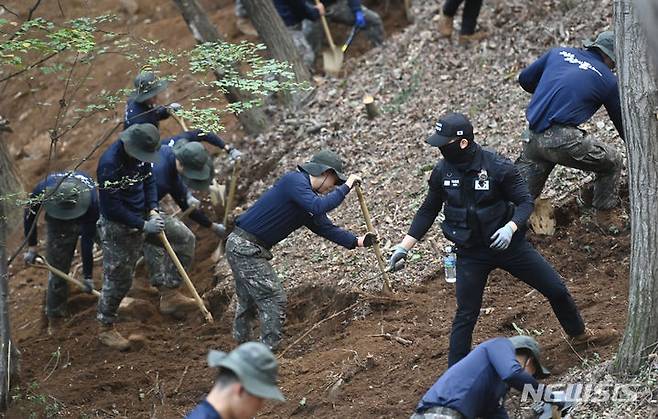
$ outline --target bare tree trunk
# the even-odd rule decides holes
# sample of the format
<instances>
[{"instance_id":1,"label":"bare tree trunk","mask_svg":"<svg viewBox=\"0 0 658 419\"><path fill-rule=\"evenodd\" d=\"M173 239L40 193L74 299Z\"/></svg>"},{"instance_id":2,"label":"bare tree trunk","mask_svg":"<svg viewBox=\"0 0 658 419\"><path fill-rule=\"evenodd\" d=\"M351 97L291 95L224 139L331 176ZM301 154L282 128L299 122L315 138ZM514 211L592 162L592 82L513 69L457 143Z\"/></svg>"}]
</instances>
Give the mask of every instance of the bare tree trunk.
<instances>
[{"instance_id":1,"label":"bare tree trunk","mask_svg":"<svg viewBox=\"0 0 658 419\"><path fill-rule=\"evenodd\" d=\"M638 12L643 24L646 34L647 39L651 48L652 57L654 61L654 75L658 81L658 0L638 0L637 2Z\"/></svg>"},{"instance_id":2,"label":"bare tree trunk","mask_svg":"<svg viewBox=\"0 0 658 419\"><path fill-rule=\"evenodd\" d=\"M21 189L12 161L7 151L2 134L4 127L3 121L0 120L0 349L0 410L6 410L9 403L10 379L16 379L18 374L18 350L12 345L8 303L8 285L6 240L8 233L7 225L16 225L20 223L8 221L16 218L15 214L20 212L15 202L14 194Z\"/></svg>"},{"instance_id":3,"label":"bare tree trunk","mask_svg":"<svg viewBox=\"0 0 658 419\"><path fill-rule=\"evenodd\" d=\"M196 0L172 0L179 9L191 32L198 43L223 41L216 28L209 20L206 13L197 2ZM241 111L238 115L238 117L246 132L251 135L256 135L262 132L267 124L267 118L263 110L258 108ZM229 87L225 96L229 102L240 102L243 95L237 88ZM218 80L223 78L223 74L215 70L215 75Z\"/></svg>"},{"instance_id":4,"label":"bare tree trunk","mask_svg":"<svg viewBox=\"0 0 658 419\"><path fill-rule=\"evenodd\" d=\"M275 8L271 0L243 0L243 3L247 10L251 21L258 32L260 37L266 45L273 58L280 61L285 61L291 64L297 82L304 82L310 80L310 74L294 44L293 40L284 23ZM295 106L298 99L291 94L287 93L283 93L283 101L288 106Z\"/></svg>"},{"instance_id":5,"label":"bare tree trunk","mask_svg":"<svg viewBox=\"0 0 658 419\"><path fill-rule=\"evenodd\" d=\"M621 100L628 161L631 219L631 250L629 304L627 326L617 357L615 368L618 373L632 374L638 371L658 342L658 227L657 189L658 181L658 125L656 117L658 97L648 52L647 38L639 22L633 0L615 0L614 15Z\"/></svg>"}]
</instances>

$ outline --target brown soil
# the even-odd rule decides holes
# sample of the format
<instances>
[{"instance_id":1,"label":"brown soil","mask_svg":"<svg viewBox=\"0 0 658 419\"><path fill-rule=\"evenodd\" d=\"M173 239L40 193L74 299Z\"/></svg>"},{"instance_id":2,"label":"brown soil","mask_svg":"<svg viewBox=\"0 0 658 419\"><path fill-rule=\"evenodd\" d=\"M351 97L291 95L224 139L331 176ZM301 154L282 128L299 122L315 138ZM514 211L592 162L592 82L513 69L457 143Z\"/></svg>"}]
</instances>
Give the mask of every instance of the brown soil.
<instances>
[{"instance_id":1,"label":"brown soil","mask_svg":"<svg viewBox=\"0 0 658 419\"><path fill-rule=\"evenodd\" d=\"M125 334L142 334L147 340L141 349L118 354L103 347L96 341L95 298L81 294L71 296L67 323L53 338L47 335L40 315L45 288L45 274L13 263L10 287L11 318L14 340L22 352L22 380L7 418L46 417L79 417L174 418L183 416L205 395L212 383L214 373L205 366L205 356L210 347L229 351L235 344L231 336L232 305L226 291L207 293L216 323L206 325L196 313L182 321L157 314L157 297L136 290L132 295L147 300L153 308L136 317L123 317L118 329ZM317 284L291 289L283 350L320 320L363 300L351 310L323 324L286 352L281 362L281 384L288 403L268 405L261 417L367 418L372 417L407 418L422 394L446 367L448 338L455 305L453 286L444 282L438 271L413 285L399 289L393 300L357 294L348 287L336 286L341 277L310 271L307 276L318 280ZM622 331L627 308L629 237L627 229L617 236L608 236L590 222L588 213L572 202L560 212L558 231L554 237L531 236L531 240L564 277L589 326L596 329ZM498 271L491 275L483 304L483 312L474 334L475 344L493 336L515 334L518 327L536 335L546 352L547 365L558 375L597 353L603 359L611 357L618 342L583 353L576 353L566 342L550 307L541 296L508 275ZM51 108L36 105L24 82L9 87L1 102L4 116L13 121L29 121L21 126L13 124L15 134L10 143L26 185L33 185L47 170L43 163L48 149L47 131L56 115ZM151 23L131 26L137 33L184 47L193 44L187 29L170 1L155 8L143 0L140 20L151 19ZM193 227L198 238L197 262L191 275L200 293L210 291L216 282L231 282L222 274L217 274L209 256L218 244L210 232ZM63 142L59 165L66 166L101 136L105 128L88 123ZM202 2L229 40L241 39L234 24L231 0ZM127 86L135 68L112 67L95 71L95 78L113 88ZM365 2L380 12L389 7L384 21L389 34L404 27L401 2L372 2ZM112 0L77 3L68 12L101 13L116 6ZM48 91L45 78L37 88L40 102L56 103L59 98L56 90ZM281 156L276 154L263 162L250 181L266 176ZM46 2L39 11L46 16L58 16L57 2ZM369 48L362 35L349 52L356 56ZM240 131L229 120L227 139L241 143ZM374 336L385 332L413 341L408 345ZM176 131L173 121L166 121L163 127L165 134ZM96 162L94 158L83 167L93 174ZM435 259L422 263L440 269ZM144 283L144 272L139 272L135 282ZM171 92L172 97L184 89L184 83ZM349 28L343 28L336 38L343 39ZM96 283L100 285L100 271L96 269ZM283 252L277 258L291 258ZM130 18L123 16L123 26Z\"/></svg>"}]
</instances>

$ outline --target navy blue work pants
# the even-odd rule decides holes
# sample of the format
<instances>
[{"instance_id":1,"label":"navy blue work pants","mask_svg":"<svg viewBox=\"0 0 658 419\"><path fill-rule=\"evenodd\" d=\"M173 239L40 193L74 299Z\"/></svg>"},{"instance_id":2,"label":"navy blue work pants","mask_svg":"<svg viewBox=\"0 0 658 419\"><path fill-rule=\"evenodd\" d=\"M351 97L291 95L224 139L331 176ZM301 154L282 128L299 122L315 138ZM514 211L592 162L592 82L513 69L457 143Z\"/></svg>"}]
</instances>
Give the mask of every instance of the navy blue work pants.
<instances>
[{"instance_id":1,"label":"navy blue work pants","mask_svg":"<svg viewBox=\"0 0 658 419\"><path fill-rule=\"evenodd\" d=\"M498 251L485 247L458 249L456 271L456 287L457 309L452 326L448 362L450 367L468 354L471 348L472 334L480 312L483 294L489 273L496 268L503 269L538 291L548 299L557 318L565 332L570 336L575 336L584 332L585 326L573 299L558 273L554 269L523 236L515 238L506 250Z\"/></svg>"}]
</instances>

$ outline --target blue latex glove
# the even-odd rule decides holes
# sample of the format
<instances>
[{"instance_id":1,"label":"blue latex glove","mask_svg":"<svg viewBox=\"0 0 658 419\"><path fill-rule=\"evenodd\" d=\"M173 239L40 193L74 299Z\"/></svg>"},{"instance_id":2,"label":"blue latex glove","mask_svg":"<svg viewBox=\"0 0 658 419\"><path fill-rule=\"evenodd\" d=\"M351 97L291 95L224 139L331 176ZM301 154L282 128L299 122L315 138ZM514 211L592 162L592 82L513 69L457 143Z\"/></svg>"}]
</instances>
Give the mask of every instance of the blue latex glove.
<instances>
[{"instance_id":1,"label":"blue latex glove","mask_svg":"<svg viewBox=\"0 0 658 419\"><path fill-rule=\"evenodd\" d=\"M490 246L490 248L501 250L507 249L511 241L514 231L510 223L508 223L496 231L490 238L493 242Z\"/></svg>"},{"instance_id":2,"label":"blue latex glove","mask_svg":"<svg viewBox=\"0 0 658 419\"><path fill-rule=\"evenodd\" d=\"M358 10L360 11L355 12L355 25L360 28L364 28L366 26L366 22L365 17L362 11Z\"/></svg>"},{"instance_id":3,"label":"blue latex glove","mask_svg":"<svg viewBox=\"0 0 658 419\"><path fill-rule=\"evenodd\" d=\"M409 251L400 245L396 245L393 249L394 251L390 258L388 262L389 269L393 269L400 260L405 259L406 259L408 252Z\"/></svg>"}]
</instances>

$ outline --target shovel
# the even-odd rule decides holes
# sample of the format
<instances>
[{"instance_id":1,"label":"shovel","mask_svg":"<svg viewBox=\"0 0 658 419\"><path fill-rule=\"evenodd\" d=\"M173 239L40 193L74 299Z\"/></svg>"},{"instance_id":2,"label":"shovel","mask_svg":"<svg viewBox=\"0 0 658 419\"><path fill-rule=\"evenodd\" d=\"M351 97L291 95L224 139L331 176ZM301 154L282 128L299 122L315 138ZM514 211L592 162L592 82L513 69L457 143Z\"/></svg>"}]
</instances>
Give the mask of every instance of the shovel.
<instances>
[{"instance_id":1,"label":"shovel","mask_svg":"<svg viewBox=\"0 0 658 419\"><path fill-rule=\"evenodd\" d=\"M355 37L359 30L359 27L355 25L356 26L353 26L349 35L347 39L341 48L342 53L343 52L344 54L352 43Z\"/></svg>"},{"instance_id":2,"label":"shovel","mask_svg":"<svg viewBox=\"0 0 658 419\"><path fill-rule=\"evenodd\" d=\"M239 165L240 161L239 159L234 162L228 193L225 204L225 210L223 220L223 224L227 228L228 218L234 202L237 185L237 181L239 172ZM223 240L222 240L211 256L211 260L215 263L219 260L223 251Z\"/></svg>"},{"instance_id":3,"label":"shovel","mask_svg":"<svg viewBox=\"0 0 658 419\"><path fill-rule=\"evenodd\" d=\"M49 264L45 258L39 255L36 260L38 262L44 266L42 267L35 265L35 267L43 269L47 269L55 275L63 279L72 285L76 286L82 290L86 290L84 284L78 280L73 278L64 272L56 268ZM129 297L124 297L120 304L120 309L127 308L133 305L137 301L133 298ZM91 294L100 299L100 292L92 288Z\"/></svg>"},{"instance_id":4,"label":"shovel","mask_svg":"<svg viewBox=\"0 0 658 419\"><path fill-rule=\"evenodd\" d=\"M343 52L336 47L329 29L325 16L320 16L324 31L331 49L328 51L323 51L323 66L325 73L335 76L337 76L341 69L343 61ZM316 5L320 5L320 0L315 0Z\"/></svg>"},{"instance_id":5,"label":"shovel","mask_svg":"<svg viewBox=\"0 0 658 419\"><path fill-rule=\"evenodd\" d=\"M376 241L373 246L377 259L381 275L383 278L383 289L384 293L391 293L392 289L390 283L389 277L385 262L382 254L380 246L378 241ZM369 232L375 233L371 220L370 214L365 201L363 193L359 184L355 182L354 187L356 191L361 209L365 220L368 231Z\"/></svg>"}]
</instances>

